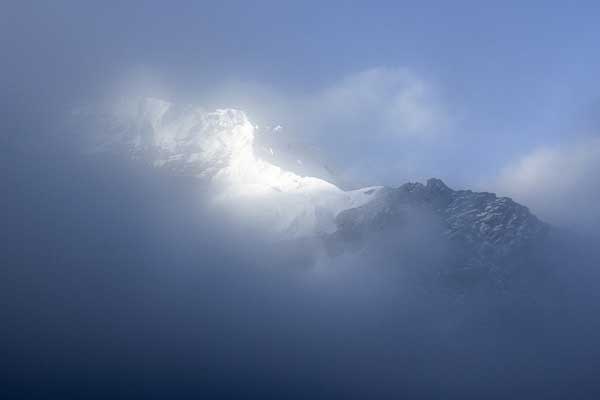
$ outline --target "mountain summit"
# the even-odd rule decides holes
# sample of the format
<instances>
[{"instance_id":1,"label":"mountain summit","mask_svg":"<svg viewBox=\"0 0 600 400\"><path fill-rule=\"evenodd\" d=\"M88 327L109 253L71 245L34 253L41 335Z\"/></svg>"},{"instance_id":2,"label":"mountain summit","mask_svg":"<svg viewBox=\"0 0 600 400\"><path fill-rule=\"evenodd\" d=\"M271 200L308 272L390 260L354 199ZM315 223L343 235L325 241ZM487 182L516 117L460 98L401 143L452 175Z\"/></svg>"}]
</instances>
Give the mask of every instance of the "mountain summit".
<instances>
[{"instance_id":1,"label":"mountain summit","mask_svg":"<svg viewBox=\"0 0 600 400\"><path fill-rule=\"evenodd\" d=\"M94 132L91 149L95 151L124 151L130 156L156 168L164 169L176 174L195 177L210 185L214 193L214 203L227 208L241 218L256 222L271 232L286 238L305 237L335 232L335 216L344 210L360 206L371 200L382 187L372 187L351 191L345 191L326 180L310 176L303 176L275 165L264 154L265 140L257 147L256 138L257 127L251 123L243 111L232 109L221 109L210 112L198 107L180 106L157 99L147 98L125 101L113 109L100 112L93 110L78 110L75 115L79 128Z\"/></svg>"},{"instance_id":2,"label":"mountain summit","mask_svg":"<svg viewBox=\"0 0 600 400\"><path fill-rule=\"evenodd\" d=\"M109 111L79 110L74 114L80 127L95 132L93 150L126 151L131 157L142 160L155 168L164 169L176 174L195 177L214 188L214 203L226 207L233 213L256 222L281 238L324 237L329 243L333 243L334 253L348 246L363 242L370 237L412 223L417 219L421 225L424 220L436 227L435 232L468 256L461 261L464 265L477 266L488 265L523 252L546 234L548 227L523 206L505 197L498 197L494 194L451 189L438 179L429 179L426 184L408 183L396 188L375 186L347 192L325 180L292 172L274 164L267 156L274 152L267 141L256 144L257 128L242 111L231 109L208 111L197 107L176 105L162 100L148 98L124 102Z\"/></svg>"},{"instance_id":3,"label":"mountain summit","mask_svg":"<svg viewBox=\"0 0 600 400\"><path fill-rule=\"evenodd\" d=\"M505 265L518 265L520 257L528 255L546 236L550 227L540 220L525 207L506 197L499 197L492 193L450 189L440 179L429 179L425 185L418 183L407 183L397 188L385 188L370 202L358 207L342 211L336 217L337 230L329 239L335 251L360 244L374 237L403 237L402 230L416 231L429 236L426 240L419 240L421 244L431 240L431 236L444 244L452 256L450 264L468 274L492 271ZM427 229L423 229L423 225L427 225Z\"/></svg>"}]
</instances>

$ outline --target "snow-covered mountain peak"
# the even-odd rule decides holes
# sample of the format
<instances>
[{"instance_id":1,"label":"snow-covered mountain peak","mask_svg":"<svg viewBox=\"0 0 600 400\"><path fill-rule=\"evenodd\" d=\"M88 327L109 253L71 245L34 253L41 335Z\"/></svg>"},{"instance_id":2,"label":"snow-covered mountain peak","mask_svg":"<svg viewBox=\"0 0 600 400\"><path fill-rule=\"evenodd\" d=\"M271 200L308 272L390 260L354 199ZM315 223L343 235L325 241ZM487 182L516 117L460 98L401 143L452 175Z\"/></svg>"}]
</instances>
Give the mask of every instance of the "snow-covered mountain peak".
<instances>
[{"instance_id":1,"label":"snow-covered mountain peak","mask_svg":"<svg viewBox=\"0 0 600 400\"><path fill-rule=\"evenodd\" d=\"M210 112L198 107L176 105L162 100L146 98L127 102L108 114L86 113L88 122L90 117L101 125L96 128L102 138L100 148L127 148L133 157L144 160L155 167L169 170L178 174L198 177L214 186L215 203L227 206L234 212L239 212L274 231L295 237L335 231L335 216L343 210L359 206L372 199L379 188L369 188L348 192L325 180L309 176L303 176L275 165L255 151L256 127L243 111L232 109L218 109Z\"/></svg>"},{"instance_id":2,"label":"snow-covered mountain peak","mask_svg":"<svg viewBox=\"0 0 600 400\"><path fill-rule=\"evenodd\" d=\"M97 149L117 150L153 166L176 174L198 178L201 185L208 185L214 205L225 210L236 222L253 226L277 238L322 237L335 254L340 248L355 247L357 241L382 234L395 236L395 230L405 227L418 231L428 228L428 235L437 235L458 251L456 256L463 265L487 268L498 264L501 259L514 256L544 237L547 227L524 207L507 198L497 197L493 194L451 189L438 179L430 179L425 183L407 183L397 188L371 187L346 192L327 180L301 173L289 167L289 160L298 160L301 152L295 151L282 158L276 156L289 148L281 128L266 130L257 128L243 111L232 109L206 110L198 107L178 105L156 99L140 99L121 103L106 112L89 111L79 112L78 116L86 129L92 128L98 138Z\"/></svg>"},{"instance_id":3,"label":"snow-covered mountain peak","mask_svg":"<svg viewBox=\"0 0 600 400\"><path fill-rule=\"evenodd\" d=\"M141 99L133 115L125 116L125 118L134 120L135 128L132 139L133 152L141 156L150 156L154 165L160 167L166 167L176 171L211 177L229 165L238 164L243 160L250 160L253 156L254 127L243 111L231 109L220 109L208 112L201 108L187 106L181 107L158 99Z\"/></svg>"}]
</instances>

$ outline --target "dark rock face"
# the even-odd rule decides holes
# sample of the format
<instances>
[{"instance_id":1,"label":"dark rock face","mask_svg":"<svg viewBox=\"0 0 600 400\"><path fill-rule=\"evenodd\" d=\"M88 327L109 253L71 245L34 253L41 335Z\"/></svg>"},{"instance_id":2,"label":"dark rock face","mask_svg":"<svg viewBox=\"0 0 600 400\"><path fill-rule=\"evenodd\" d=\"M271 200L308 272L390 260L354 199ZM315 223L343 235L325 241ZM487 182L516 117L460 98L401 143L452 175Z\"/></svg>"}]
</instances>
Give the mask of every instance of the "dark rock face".
<instances>
[{"instance_id":1,"label":"dark rock face","mask_svg":"<svg viewBox=\"0 0 600 400\"><path fill-rule=\"evenodd\" d=\"M451 257L444 257L445 268L454 274L459 273L471 274L499 270L505 265L517 265L516 261L528 256L532 249L545 238L549 230L549 226L540 220L525 207L506 197L499 197L491 193L449 189L440 179L429 179L426 185L419 183L407 183L399 187L382 190L374 200L362 206L341 212L336 219L338 230L330 239L338 245L337 249L351 242L355 244L367 241L374 237L394 237L394 231L400 229L417 230L421 224L428 224L427 236L433 233L451 249ZM397 246L402 246L403 242L399 236Z\"/></svg>"}]
</instances>

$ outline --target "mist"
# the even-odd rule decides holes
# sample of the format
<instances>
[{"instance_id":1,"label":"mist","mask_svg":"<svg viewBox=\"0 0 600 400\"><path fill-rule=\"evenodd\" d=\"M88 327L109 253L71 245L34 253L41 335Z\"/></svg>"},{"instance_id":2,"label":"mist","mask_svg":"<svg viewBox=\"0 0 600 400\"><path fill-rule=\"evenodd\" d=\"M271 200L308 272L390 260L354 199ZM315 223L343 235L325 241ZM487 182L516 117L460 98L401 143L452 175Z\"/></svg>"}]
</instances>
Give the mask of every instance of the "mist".
<instances>
[{"instance_id":1,"label":"mist","mask_svg":"<svg viewBox=\"0 0 600 400\"><path fill-rule=\"evenodd\" d=\"M598 277L598 146L596 120L580 113L597 103L598 90L589 67L597 64L594 9L521 10L516 5L493 13L481 9L481 21L464 17L474 6L386 6L385 13L366 7L318 6L319 12L303 5L181 4L167 8L160 4L84 5L73 2L7 4L0 26L4 62L0 68L0 129L3 226L1 239L2 391L8 398L88 397L317 398L598 398L597 372L600 367ZM450 265L462 255L438 234L443 228L429 213L411 213L405 221L358 239L331 243L335 233L285 239L266 232L269 220L239 218L258 203L241 203L234 209L213 206L213 188L204 180L155 168L122 152L86 152L92 132L72 122L74 109L111 107L124 98L151 97L207 109L234 108L245 110L254 125L266 128L282 125L283 145L298 144L299 157L325 163L329 175L314 174L345 189L376 185L398 186L436 176L455 188L498 192L522 203L551 227L551 233L529 253L520 254L500 273L481 274L454 270ZM541 19L549 25L540 31L528 28ZM289 170L303 171L293 155Z\"/></svg>"},{"instance_id":2,"label":"mist","mask_svg":"<svg viewBox=\"0 0 600 400\"><path fill-rule=\"evenodd\" d=\"M437 275L447 256L443 243L430 239L426 220L419 218L395 232L387 232L339 257L325 257L316 243L274 243L225 216L206 211L206 192L193 180L154 173L131 161L102 155L94 157L45 149L35 153L37 164L15 157L6 177L11 191L5 201L3 296L10 300L5 307L5 390L14 397L61 395L105 396L117 392L135 396L194 395L213 397L255 397L277 395L288 397L385 397L399 393L412 397L505 397L509 395L560 398L595 393L598 351L596 334L598 309L596 291L598 254L580 240L574 248L560 238L559 246L548 246L541 260L528 260L526 276L508 292L481 284L441 281Z\"/></svg>"}]
</instances>

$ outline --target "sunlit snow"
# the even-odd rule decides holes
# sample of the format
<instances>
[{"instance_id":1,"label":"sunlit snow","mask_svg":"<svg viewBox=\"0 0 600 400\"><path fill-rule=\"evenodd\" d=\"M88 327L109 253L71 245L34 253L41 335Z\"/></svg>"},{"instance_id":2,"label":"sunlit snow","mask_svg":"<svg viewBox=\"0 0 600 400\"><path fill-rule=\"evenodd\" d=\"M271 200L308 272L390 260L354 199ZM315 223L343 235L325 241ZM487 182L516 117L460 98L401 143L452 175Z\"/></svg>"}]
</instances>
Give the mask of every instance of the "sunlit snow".
<instances>
[{"instance_id":1,"label":"sunlit snow","mask_svg":"<svg viewBox=\"0 0 600 400\"><path fill-rule=\"evenodd\" d=\"M181 107L162 100L149 98L135 101L135 105L124 107L119 117L132 122L135 128L125 135L135 156L148 159L155 167L171 169L180 173L208 179L215 188L214 203L263 224L271 230L294 237L333 232L335 228L334 218L341 211L362 205L372 199L379 187L372 187L351 191L345 191L331 183L319 178L299 175L281 168L257 156L254 150L254 144L256 128L243 111L232 109L220 109L210 112L201 108L188 106ZM273 131L280 131L281 127L277 126Z\"/></svg>"}]
</instances>

